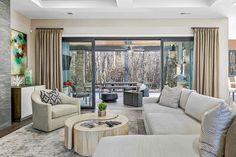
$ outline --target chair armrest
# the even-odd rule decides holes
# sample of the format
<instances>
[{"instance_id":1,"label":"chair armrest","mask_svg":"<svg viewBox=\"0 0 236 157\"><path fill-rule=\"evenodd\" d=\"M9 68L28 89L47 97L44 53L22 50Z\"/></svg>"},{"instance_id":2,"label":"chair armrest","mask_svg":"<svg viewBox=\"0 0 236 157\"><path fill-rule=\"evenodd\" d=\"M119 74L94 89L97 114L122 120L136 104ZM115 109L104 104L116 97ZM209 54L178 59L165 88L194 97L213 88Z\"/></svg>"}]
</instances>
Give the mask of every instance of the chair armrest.
<instances>
[{"instance_id":1,"label":"chair armrest","mask_svg":"<svg viewBox=\"0 0 236 157\"><path fill-rule=\"evenodd\" d=\"M152 103L157 103L157 102L159 98L160 97L143 97L143 104Z\"/></svg>"},{"instance_id":2,"label":"chair armrest","mask_svg":"<svg viewBox=\"0 0 236 157\"><path fill-rule=\"evenodd\" d=\"M39 129L42 130L46 131L50 131L52 126L52 108L51 104L43 103L40 98L38 94L39 93L33 92L32 96L31 97L32 103L33 119L33 123L34 127Z\"/></svg>"},{"instance_id":3,"label":"chair armrest","mask_svg":"<svg viewBox=\"0 0 236 157\"><path fill-rule=\"evenodd\" d=\"M80 98L76 98L70 97L65 94L60 92L61 93L59 93L63 104L69 104L76 105L78 108L78 112L80 115Z\"/></svg>"}]
</instances>

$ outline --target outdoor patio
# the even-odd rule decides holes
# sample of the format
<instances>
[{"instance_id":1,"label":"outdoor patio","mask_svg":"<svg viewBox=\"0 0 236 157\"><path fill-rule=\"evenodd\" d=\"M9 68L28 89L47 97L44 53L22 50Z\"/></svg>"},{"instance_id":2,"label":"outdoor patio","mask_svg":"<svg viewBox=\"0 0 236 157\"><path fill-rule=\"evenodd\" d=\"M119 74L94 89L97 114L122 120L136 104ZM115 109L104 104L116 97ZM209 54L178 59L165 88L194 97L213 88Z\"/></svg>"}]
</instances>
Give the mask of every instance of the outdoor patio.
<instances>
[{"instance_id":1,"label":"outdoor patio","mask_svg":"<svg viewBox=\"0 0 236 157\"><path fill-rule=\"evenodd\" d=\"M117 101L113 102L108 102L108 109L111 110L119 110L126 109L130 109L134 110L135 109L139 110L143 109L141 107L137 107L125 105L123 103L123 92L117 92L118 96L118 97ZM102 101L99 97L99 93L97 91L96 96L96 104L100 103ZM149 97L156 97L160 95L160 93L149 93Z\"/></svg>"}]
</instances>

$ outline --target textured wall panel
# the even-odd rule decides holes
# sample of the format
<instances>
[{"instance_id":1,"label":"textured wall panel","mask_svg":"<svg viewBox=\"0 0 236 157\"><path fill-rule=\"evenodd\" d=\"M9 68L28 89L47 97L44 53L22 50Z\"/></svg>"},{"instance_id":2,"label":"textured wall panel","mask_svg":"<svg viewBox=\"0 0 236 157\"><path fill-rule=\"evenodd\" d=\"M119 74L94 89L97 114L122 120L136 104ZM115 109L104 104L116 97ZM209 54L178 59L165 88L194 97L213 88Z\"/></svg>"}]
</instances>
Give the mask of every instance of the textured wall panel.
<instances>
[{"instance_id":1,"label":"textured wall panel","mask_svg":"<svg viewBox=\"0 0 236 157\"><path fill-rule=\"evenodd\" d=\"M10 125L11 123L11 94L10 89L11 91L10 78L10 67L11 63L10 56L10 47L9 49L10 42L9 37L10 39L10 0L0 0L0 129L4 128Z\"/></svg>"}]
</instances>

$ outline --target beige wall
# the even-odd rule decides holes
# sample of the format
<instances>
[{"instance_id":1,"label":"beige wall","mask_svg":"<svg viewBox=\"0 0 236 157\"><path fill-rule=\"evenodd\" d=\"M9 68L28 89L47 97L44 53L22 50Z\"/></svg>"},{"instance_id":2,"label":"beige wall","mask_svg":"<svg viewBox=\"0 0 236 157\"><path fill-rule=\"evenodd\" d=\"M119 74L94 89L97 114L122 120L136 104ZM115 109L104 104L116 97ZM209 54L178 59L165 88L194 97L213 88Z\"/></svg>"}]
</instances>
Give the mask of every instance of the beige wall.
<instances>
[{"instance_id":1,"label":"beige wall","mask_svg":"<svg viewBox=\"0 0 236 157\"><path fill-rule=\"evenodd\" d=\"M119 37L121 36L132 37L136 36L141 37L150 37L173 36L192 36L192 32L191 27L220 27L220 74L219 79L220 93L220 97L224 99L228 97L228 77L228 56L227 58L228 50L228 19L183 19L185 20L177 19L163 19L159 20L32 20L31 27L33 31L31 34L32 39L31 48L32 56L34 56L34 44L35 28L40 27L60 27L64 28L63 36L80 36L84 37L93 36L107 36L105 37L113 36ZM34 58L29 59L34 63Z\"/></svg>"},{"instance_id":2,"label":"beige wall","mask_svg":"<svg viewBox=\"0 0 236 157\"><path fill-rule=\"evenodd\" d=\"M35 53L31 51L35 48L31 47L31 37L30 33L31 35L30 29L31 31L31 19L28 18L17 12L13 10L11 10L11 22L10 26L12 30L13 29L27 34L27 46L28 64L28 68L33 70L33 72L35 68L34 61L34 57L32 55ZM30 60L33 58L33 61Z\"/></svg>"}]
</instances>

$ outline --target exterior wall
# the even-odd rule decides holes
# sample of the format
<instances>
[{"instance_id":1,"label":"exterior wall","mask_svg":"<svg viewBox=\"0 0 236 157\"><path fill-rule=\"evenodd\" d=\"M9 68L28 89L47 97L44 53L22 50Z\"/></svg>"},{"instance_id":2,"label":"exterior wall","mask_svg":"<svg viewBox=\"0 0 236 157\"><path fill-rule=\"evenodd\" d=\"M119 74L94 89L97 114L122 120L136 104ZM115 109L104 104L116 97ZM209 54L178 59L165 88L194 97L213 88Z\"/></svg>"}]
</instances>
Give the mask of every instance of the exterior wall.
<instances>
[{"instance_id":1,"label":"exterior wall","mask_svg":"<svg viewBox=\"0 0 236 157\"><path fill-rule=\"evenodd\" d=\"M11 71L10 67L11 63L10 56L10 9L10 1L8 0L0 0L0 40L1 38L0 47L0 129L4 128L10 125L11 123L11 94L10 75L10 71Z\"/></svg>"},{"instance_id":2,"label":"exterior wall","mask_svg":"<svg viewBox=\"0 0 236 157\"><path fill-rule=\"evenodd\" d=\"M229 50L236 50L236 40L229 40Z\"/></svg>"}]
</instances>

